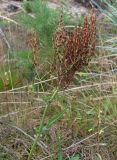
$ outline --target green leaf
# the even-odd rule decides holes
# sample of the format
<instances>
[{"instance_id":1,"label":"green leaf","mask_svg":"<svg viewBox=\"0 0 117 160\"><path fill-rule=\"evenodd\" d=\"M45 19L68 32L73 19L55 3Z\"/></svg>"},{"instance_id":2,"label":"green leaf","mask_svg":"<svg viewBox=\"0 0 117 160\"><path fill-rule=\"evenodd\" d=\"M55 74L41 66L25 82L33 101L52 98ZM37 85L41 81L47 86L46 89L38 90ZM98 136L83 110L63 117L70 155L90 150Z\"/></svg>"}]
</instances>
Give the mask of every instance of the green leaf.
<instances>
[{"instance_id":1,"label":"green leaf","mask_svg":"<svg viewBox=\"0 0 117 160\"><path fill-rule=\"evenodd\" d=\"M68 160L80 160L80 156L81 155L77 154L73 156Z\"/></svg>"},{"instance_id":2,"label":"green leaf","mask_svg":"<svg viewBox=\"0 0 117 160\"><path fill-rule=\"evenodd\" d=\"M59 114L58 114L49 120L46 126L48 128L52 126L53 124L54 123L63 116L67 109L65 107L64 111Z\"/></svg>"}]
</instances>

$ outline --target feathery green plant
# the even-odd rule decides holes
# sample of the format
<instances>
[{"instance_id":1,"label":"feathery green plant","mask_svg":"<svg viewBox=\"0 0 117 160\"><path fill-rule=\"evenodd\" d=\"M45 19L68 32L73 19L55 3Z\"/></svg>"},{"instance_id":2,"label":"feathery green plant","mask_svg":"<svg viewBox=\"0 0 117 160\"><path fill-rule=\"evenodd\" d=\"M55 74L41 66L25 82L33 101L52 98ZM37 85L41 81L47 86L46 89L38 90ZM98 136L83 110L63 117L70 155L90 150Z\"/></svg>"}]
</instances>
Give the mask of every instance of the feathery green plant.
<instances>
[{"instance_id":1,"label":"feathery green plant","mask_svg":"<svg viewBox=\"0 0 117 160\"><path fill-rule=\"evenodd\" d=\"M52 45L52 35L55 30L56 26L57 21L58 22L60 14L60 11L58 10L50 9L47 4L47 1L35 0L31 1L28 1L24 2L23 6L25 11L22 15L19 16L20 21L24 26L29 28L30 29L35 30L37 34L41 40L41 42L43 47L51 47ZM64 15L64 20L66 20L66 18Z\"/></svg>"}]
</instances>

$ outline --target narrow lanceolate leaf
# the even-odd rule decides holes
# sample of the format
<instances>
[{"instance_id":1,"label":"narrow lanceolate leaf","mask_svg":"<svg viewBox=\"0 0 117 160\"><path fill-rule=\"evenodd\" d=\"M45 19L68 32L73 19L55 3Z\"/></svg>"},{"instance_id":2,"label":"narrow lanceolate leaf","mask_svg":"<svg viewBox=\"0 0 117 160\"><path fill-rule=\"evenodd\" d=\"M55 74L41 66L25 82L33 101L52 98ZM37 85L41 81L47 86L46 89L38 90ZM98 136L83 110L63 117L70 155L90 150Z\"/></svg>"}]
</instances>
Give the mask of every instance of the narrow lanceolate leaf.
<instances>
[{"instance_id":1,"label":"narrow lanceolate leaf","mask_svg":"<svg viewBox=\"0 0 117 160\"><path fill-rule=\"evenodd\" d=\"M67 109L64 110L64 111L59 114L55 115L54 117L49 120L46 126L46 128L48 128L52 126L53 124L54 123L58 120L63 116Z\"/></svg>"}]
</instances>

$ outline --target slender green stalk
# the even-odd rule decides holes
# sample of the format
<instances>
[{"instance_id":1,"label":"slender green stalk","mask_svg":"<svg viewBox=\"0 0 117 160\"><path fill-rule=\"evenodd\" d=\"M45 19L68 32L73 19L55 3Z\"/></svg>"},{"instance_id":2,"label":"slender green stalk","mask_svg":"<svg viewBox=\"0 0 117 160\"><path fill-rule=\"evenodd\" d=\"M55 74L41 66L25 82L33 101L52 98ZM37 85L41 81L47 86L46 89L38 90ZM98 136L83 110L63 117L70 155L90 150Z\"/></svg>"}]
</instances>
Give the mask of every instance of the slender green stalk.
<instances>
[{"instance_id":1,"label":"slender green stalk","mask_svg":"<svg viewBox=\"0 0 117 160\"><path fill-rule=\"evenodd\" d=\"M42 129L44 121L48 107L56 95L58 91L58 89L56 89L53 94L49 101L47 102L43 115L41 123L39 129L39 131L35 139L33 144L32 145L28 158L28 160L31 160L32 158L33 153L37 144L37 141L39 144L41 135L42 132Z\"/></svg>"}]
</instances>

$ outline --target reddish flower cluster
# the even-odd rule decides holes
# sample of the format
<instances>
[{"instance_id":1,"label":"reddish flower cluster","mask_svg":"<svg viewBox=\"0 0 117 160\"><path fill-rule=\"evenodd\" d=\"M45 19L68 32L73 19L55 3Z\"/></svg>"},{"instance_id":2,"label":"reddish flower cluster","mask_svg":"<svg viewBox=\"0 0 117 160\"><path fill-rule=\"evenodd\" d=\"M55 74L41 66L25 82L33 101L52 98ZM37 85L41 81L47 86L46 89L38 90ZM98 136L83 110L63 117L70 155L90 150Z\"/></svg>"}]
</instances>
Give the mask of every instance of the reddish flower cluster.
<instances>
[{"instance_id":1,"label":"reddish flower cluster","mask_svg":"<svg viewBox=\"0 0 117 160\"><path fill-rule=\"evenodd\" d=\"M33 66L36 66L34 67L38 66L39 62L38 58L39 56L39 48L40 50L39 45L39 41L36 35L36 34L35 30L32 34L31 32L29 39L31 40L29 40L29 44L31 48L32 52L32 62Z\"/></svg>"},{"instance_id":2,"label":"reddish flower cluster","mask_svg":"<svg viewBox=\"0 0 117 160\"><path fill-rule=\"evenodd\" d=\"M80 71L83 67L87 65L90 59L95 53L96 33L96 18L94 14L92 13L91 17L87 17L87 15L84 19L84 23L83 27L75 27L74 30L70 31L68 31L68 30L62 23L61 27L60 24L53 38L54 54L54 66L57 72L59 85L63 87L67 87L70 83L71 82L76 71Z\"/></svg>"}]
</instances>

